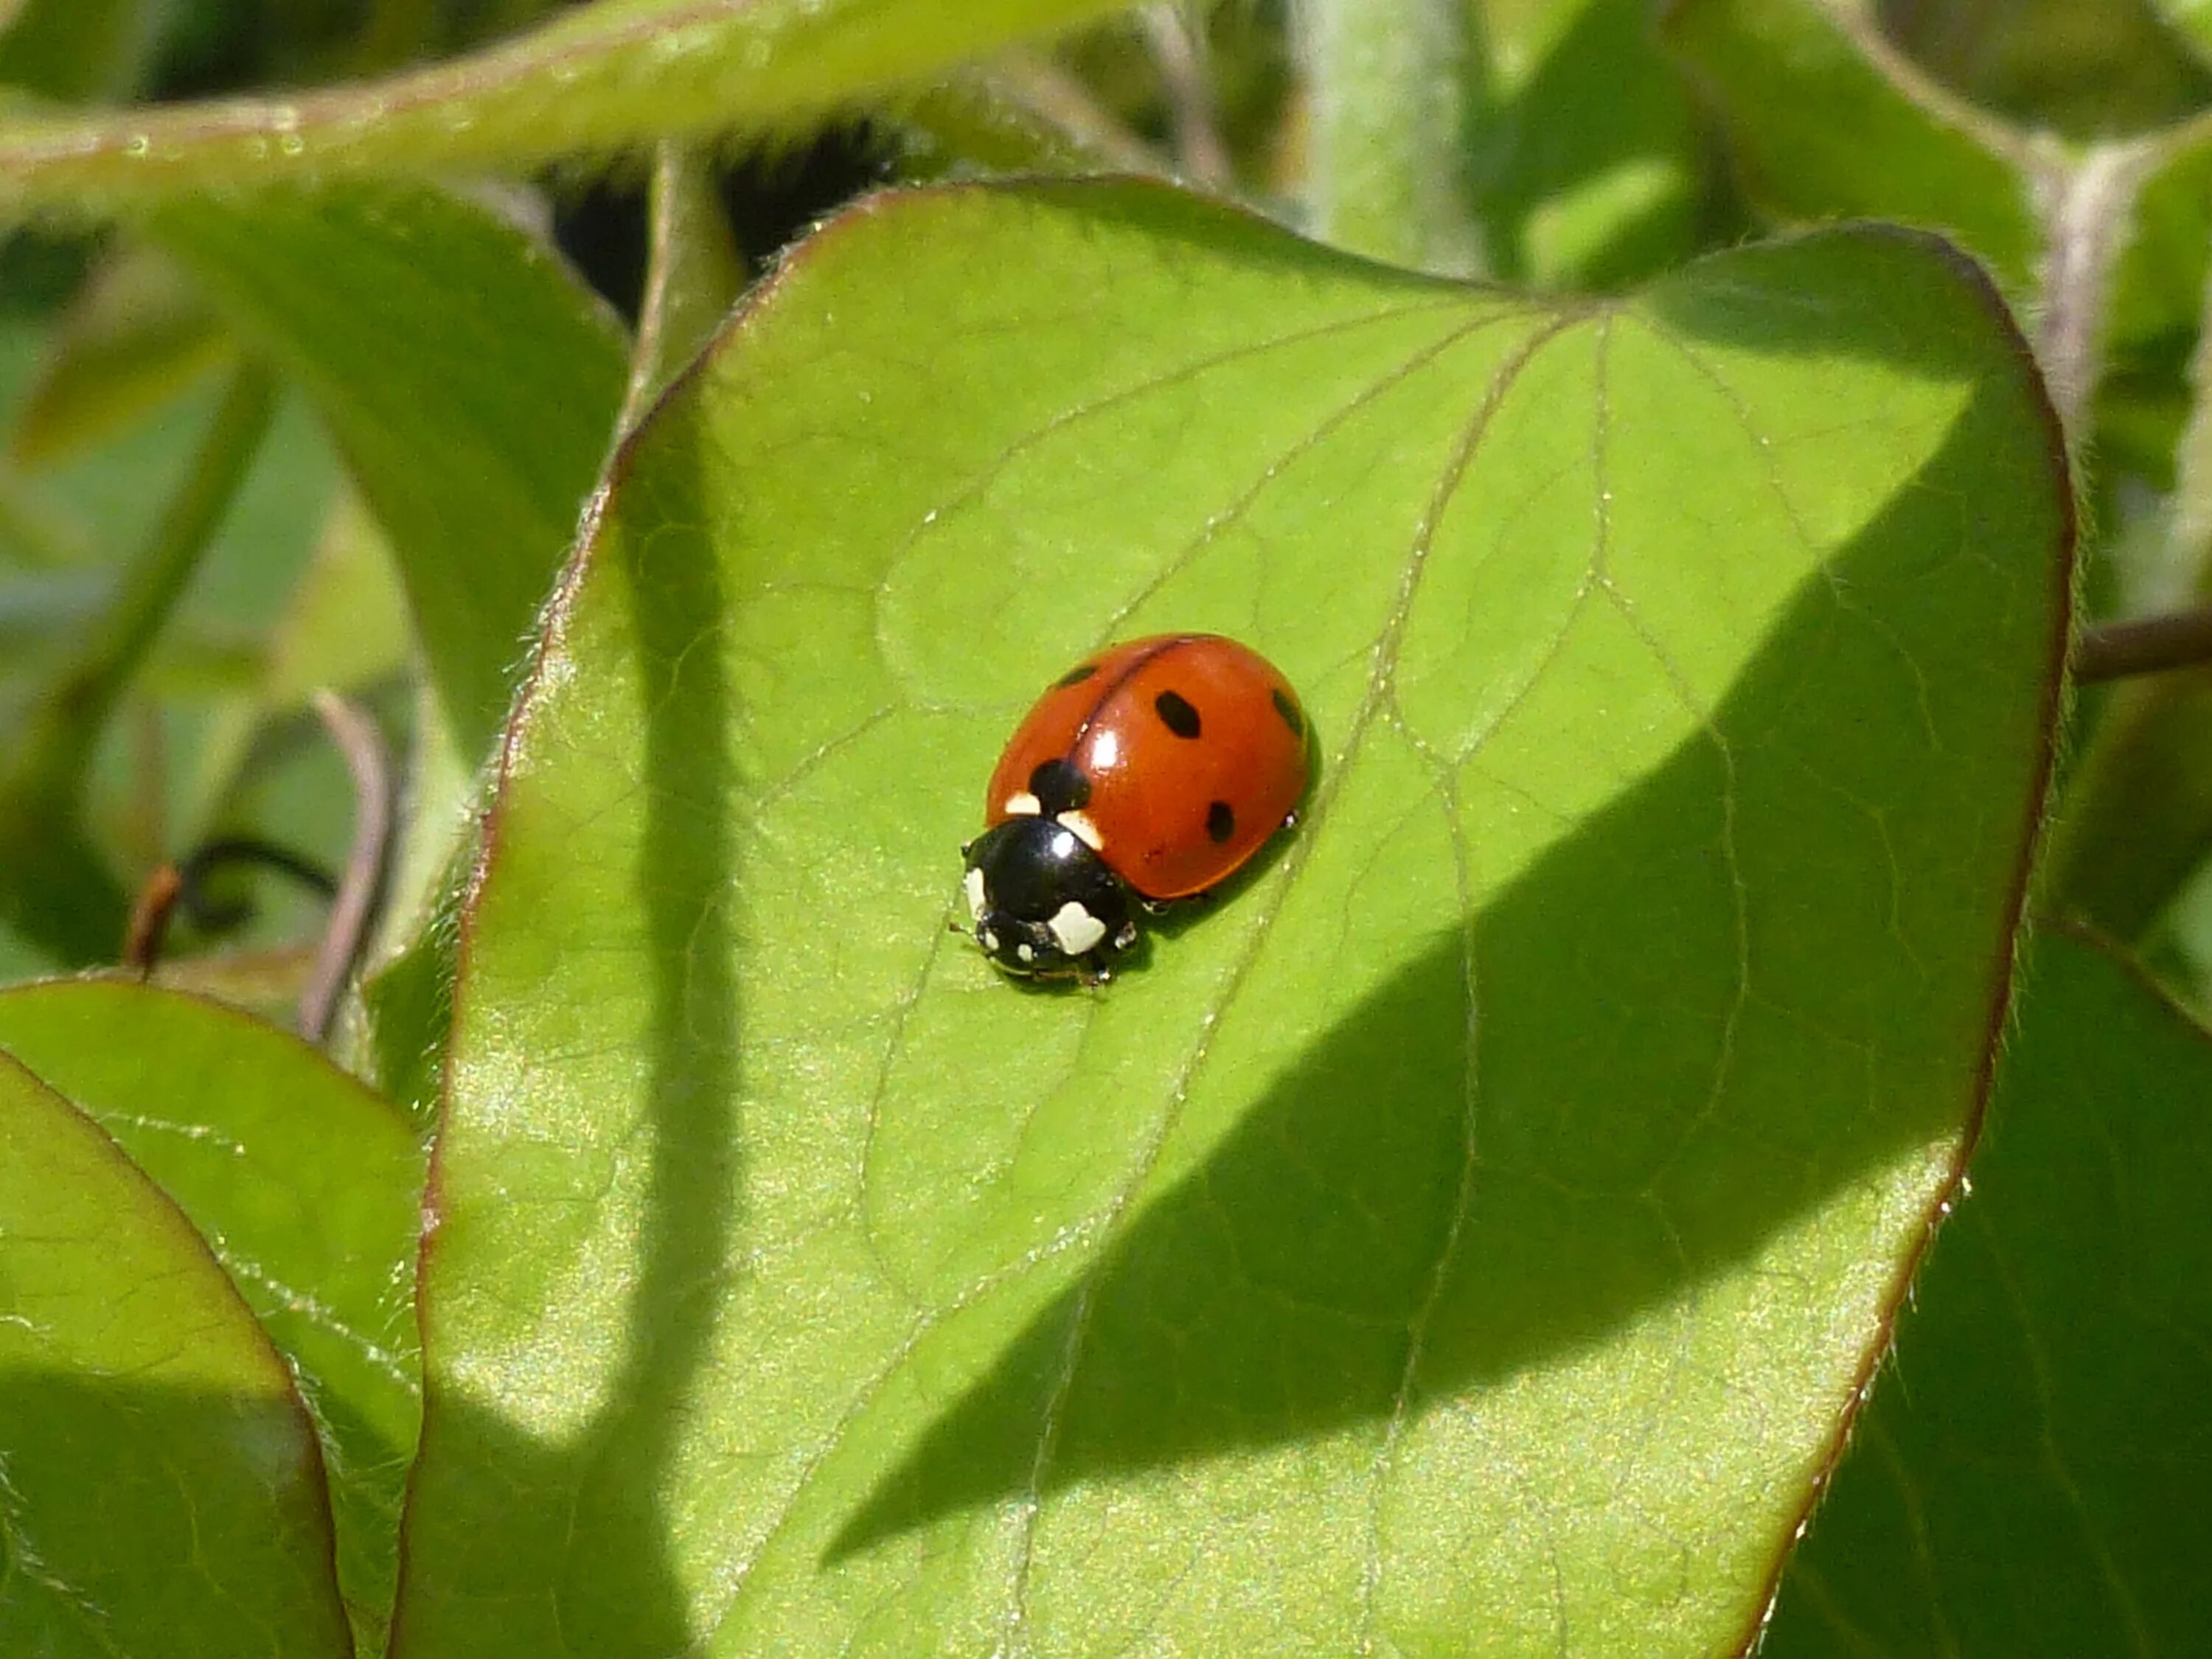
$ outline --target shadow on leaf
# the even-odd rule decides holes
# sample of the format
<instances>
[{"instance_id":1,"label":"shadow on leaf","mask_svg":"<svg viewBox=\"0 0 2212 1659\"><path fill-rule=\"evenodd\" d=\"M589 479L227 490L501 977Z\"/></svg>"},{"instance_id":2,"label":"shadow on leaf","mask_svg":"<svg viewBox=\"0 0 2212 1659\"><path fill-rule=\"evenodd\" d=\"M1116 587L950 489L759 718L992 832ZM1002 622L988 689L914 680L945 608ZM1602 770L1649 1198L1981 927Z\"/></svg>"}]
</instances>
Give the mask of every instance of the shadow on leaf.
<instances>
[{"instance_id":1,"label":"shadow on leaf","mask_svg":"<svg viewBox=\"0 0 2212 1659\"><path fill-rule=\"evenodd\" d=\"M403 1595L392 1651L481 1651L496 1630L499 1650L649 1656L690 1650L687 1596L667 1558L669 1520L661 1509L691 1395L703 1370L739 1207L738 1130L731 1115L739 1019L729 902L738 842L730 823L729 734L735 717L721 653L696 647L723 608L718 562L702 535L665 533L616 549L634 620L637 670L647 726L643 768L644 830L635 900L646 919L653 985L645 1121L653 1152L624 1355L598 1416L571 1438L552 1445L459 1397L428 1395L409 1534L435 1527L440 1554L420 1590ZM696 478L680 470L699 458L662 424L652 483L682 524L705 521ZM562 1563L562 1570L524 1583L513 1582L514 1562ZM464 1529L489 1511L499 1524Z\"/></svg>"},{"instance_id":2,"label":"shadow on leaf","mask_svg":"<svg viewBox=\"0 0 2212 1659\"><path fill-rule=\"evenodd\" d=\"M2019 741L1984 773L1922 752L1900 786L1890 762L1932 720L2000 718L1920 702L1920 665L1962 661L1945 631L1989 564L1966 513L1997 456L2021 456L2016 385L1970 402L1938 454L1793 601L1699 736L1549 849L1460 929L1438 934L1292 1066L1196 1173L1135 1213L1083 1281L1047 1309L877 1484L827 1550L831 1561L941 1516L1018 1498L1419 1414L1593 1346L1648 1315L1693 1308L1704 1283L1743 1265L1781 1230L1907 1152L1971 1128L2001 1007L2050 700L1996 694ZM2049 607L2016 605L1972 651L2057 665L2067 560L2057 549ZM1950 865L1998 873L1962 892Z\"/></svg>"},{"instance_id":3,"label":"shadow on leaf","mask_svg":"<svg viewBox=\"0 0 2212 1659\"><path fill-rule=\"evenodd\" d=\"M253 1646L307 1658L349 1653L320 1465L301 1455L305 1425L297 1400L179 1389L126 1376L11 1370L0 1374L0 1650L11 1655L212 1652L236 1647L243 1628L253 1631Z\"/></svg>"}]
</instances>

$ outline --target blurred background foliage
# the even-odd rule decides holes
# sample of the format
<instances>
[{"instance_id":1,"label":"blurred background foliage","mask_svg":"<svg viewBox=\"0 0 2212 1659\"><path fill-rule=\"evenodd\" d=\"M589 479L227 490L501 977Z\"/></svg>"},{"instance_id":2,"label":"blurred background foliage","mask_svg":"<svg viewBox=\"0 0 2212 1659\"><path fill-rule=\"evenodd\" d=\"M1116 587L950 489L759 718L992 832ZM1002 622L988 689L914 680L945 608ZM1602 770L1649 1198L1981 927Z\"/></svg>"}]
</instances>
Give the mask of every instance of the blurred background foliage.
<instances>
[{"instance_id":1,"label":"blurred background foliage","mask_svg":"<svg viewBox=\"0 0 2212 1659\"><path fill-rule=\"evenodd\" d=\"M2022 205L2039 187L2020 158L2129 153L2212 112L2212 4L2158 0L1469 0L1464 156L1479 276L1555 291L1606 292L1774 227L1858 212L1937 222L1984 255L2030 313L2048 307ZM476 761L440 732L392 551L313 403L281 376L241 472L84 756L81 808L41 804L16 843L94 896L88 933L0 922L0 979L84 965L120 951L119 908L159 870L214 841L249 839L333 871L344 862L356 812L349 775L309 704L322 685L352 697L380 723L410 811L438 791L457 799ZM192 274L139 233L60 214L15 225L0 246L0 756L36 721L185 483L247 351ZM2205 544L2188 468L2212 167L2194 140L2166 152L2130 204L2124 265L2094 329L2106 351L2075 442L2088 504L2087 600L2093 622L2182 605L2204 583ZM336 83L468 51L544 20L552 0L0 0L0 87L15 105L150 102ZM1123 164L1171 169L1283 212L1301 175L1308 112L1296 85L1290 0L1231 0L1208 8L1138 9L1000 66L1029 106ZM2070 750L2078 775L2048 880L2052 901L2136 943L2179 994L2202 1008L2212 999L2212 686L2187 674L2081 699ZM750 276L837 204L875 186L1041 160L991 123L925 96L714 151L712 193ZM637 324L649 252L649 158L617 153L503 180L497 208L565 257L627 325ZM295 988L322 923L323 896L283 871L246 867L210 877L207 907L171 928L165 971L277 1010ZM1948 123L1834 54L1853 30L1971 118ZM1793 103L1839 118L1825 137L1775 128ZM1846 188L1830 184L1824 142L1858 171ZM452 848L415 848L420 888Z\"/></svg>"}]
</instances>

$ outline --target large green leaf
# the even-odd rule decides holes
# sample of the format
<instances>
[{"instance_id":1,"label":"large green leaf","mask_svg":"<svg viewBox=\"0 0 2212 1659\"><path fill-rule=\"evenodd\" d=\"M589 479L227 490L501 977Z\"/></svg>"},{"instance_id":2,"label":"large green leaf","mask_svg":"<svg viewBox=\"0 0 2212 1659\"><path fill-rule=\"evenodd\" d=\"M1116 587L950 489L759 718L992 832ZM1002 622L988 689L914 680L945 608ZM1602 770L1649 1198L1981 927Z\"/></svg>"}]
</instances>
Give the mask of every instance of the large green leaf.
<instances>
[{"instance_id":1,"label":"large green leaf","mask_svg":"<svg viewBox=\"0 0 2212 1659\"><path fill-rule=\"evenodd\" d=\"M483 207L433 189L358 185L314 192L271 191L244 204L199 201L157 214L150 228L313 397L393 545L442 704L465 753L483 753L510 702L513 668L614 433L628 362L619 329L579 281L526 234Z\"/></svg>"},{"instance_id":2,"label":"large green leaf","mask_svg":"<svg viewBox=\"0 0 2212 1659\"><path fill-rule=\"evenodd\" d=\"M422 1162L412 1135L397 1112L296 1038L212 1001L118 981L59 981L0 992L0 1045L102 1127L187 1215L292 1367L325 1439L336 1513L340 1585L369 1651L380 1644L395 1573L396 1517L419 1417L419 1371L412 1294Z\"/></svg>"},{"instance_id":3,"label":"large green leaf","mask_svg":"<svg viewBox=\"0 0 2212 1659\"><path fill-rule=\"evenodd\" d=\"M277 1652L306 1659L353 1652L331 1566L331 1527L316 1436L283 1361L184 1217L95 1125L0 1052L0 1651L46 1656Z\"/></svg>"},{"instance_id":4,"label":"large green leaf","mask_svg":"<svg viewBox=\"0 0 2212 1659\"><path fill-rule=\"evenodd\" d=\"M295 183L345 171L423 173L507 166L665 138L796 128L864 98L921 83L964 61L1125 9L1127 0L599 0L481 52L383 79L317 91L96 114L24 114L0 119L0 216L50 206L77 212L227 188Z\"/></svg>"},{"instance_id":5,"label":"large green leaf","mask_svg":"<svg viewBox=\"0 0 2212 1659\"><path fill-rule=\"evenodd\" d=\"M2069 582L2069 497L2055 430L2021 343L1987 285L1940 244L1900 233L1829 234L1704 262L1626 305L1559 310L1360 263L1161 188L1124 184L928 191L875 202L809 244L626 447L562 595L514 731L466 929L425 1293L428 1392L397 1654L1048 1652L1404 1652L1710 1653L1748 1635L1978 1110L2047 755ZM1226 629L1264 648L1301 687L1319 732L1320 780L1299 830L1253 878L1154 935L1146 962L1103 994L1023 992L945 932L994 752L1037 687L1103 641L1164 627Z\"/></svg>"},{"instance_id":6,"label":"large green leaf","mask_svg":"<svg viewBox=\"0 0 2212 1659\"><path fill-rule=\"evenodd\" d=\"M2000 1073L1988 1146L1974 1163L1972 1194L1942 1230L1899 1334L1896 1356L1787 1579L1765 1652L1774 1659L1822 1655L1966 1659L2197 1652L2212 1622L2211 1522L2202 1496L2212 1458L2212 1215L2204 1200L2212 1182L2212 1036L2166 1002L2126 965L2082 939L2045 933L2032 952L2024 1005Z\"/></svg>"}]
</instances>

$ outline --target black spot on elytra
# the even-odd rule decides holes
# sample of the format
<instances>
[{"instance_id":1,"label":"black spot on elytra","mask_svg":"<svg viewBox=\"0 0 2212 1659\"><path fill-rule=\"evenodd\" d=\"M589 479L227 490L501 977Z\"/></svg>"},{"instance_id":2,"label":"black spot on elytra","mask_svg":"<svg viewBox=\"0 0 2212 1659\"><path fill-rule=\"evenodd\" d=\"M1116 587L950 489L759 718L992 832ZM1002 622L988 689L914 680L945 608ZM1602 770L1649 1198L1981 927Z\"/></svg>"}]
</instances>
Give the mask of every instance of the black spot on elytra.
<instances>
[{"instance_id":1,"label":"black spot on elytra","mask_svg":"<svg viewBox=\"0 0 2212 1659\"><path fill-rule=\"evenodd\" d=\"M1224 842L1235 834L1236 823L1233 811L1228 803L1216 799L1209 805L1206 826L1208 836L1216 843Z\"/></svg>"},{"instance_id":2,"label":"black spot on elytra","mask_svg":"<svg viewBox=\"0 0 2212 1659\"><path fill-rule=\"evenodd\" d=\"M1192 704L1172 690L1160 692L1154 700L1154 707L1161 720L1178 738L1194 740L1200 735L1201 723L1199 713Z\"/></svg>"},{"instance_id":3,"label":"black spot on elytra","mask_svg":"<svg viewBox=\"0 0 2212 1659\"><path fill-rule=\"evenodd\" d=\"M1279 689L1271 689L1271 697L1275 708L1294 735L1303 739L1305 734L1305 723L1303 714L1295 701Z\"/></svg>"},{"instance_id":4,"label":"black spot on elytra","mask_svg":"<svg viewBox=\"0 0 2212 1659\"><path fill-rule=\"evenodd\" d=\"M1062 757L1040 763L1033 771L1029 781L1029 792L1037 799L1041 814L1049 817L1085 806L1091 796L1091 781L1068 759Z\"/></svg>"},{"instance_id":5,"label":"black spot on elytra","mask_svg":"<svg viewBox=\"0 0 2212 1659\"><path fill-rule=\"evenodd\" d=\"M1052 690L1065 689L1076 685L1094 676L1098 671L1096 664L1087 663L1079 665L1066 673L1054 683Z\"/></svg>"}]
</instances>

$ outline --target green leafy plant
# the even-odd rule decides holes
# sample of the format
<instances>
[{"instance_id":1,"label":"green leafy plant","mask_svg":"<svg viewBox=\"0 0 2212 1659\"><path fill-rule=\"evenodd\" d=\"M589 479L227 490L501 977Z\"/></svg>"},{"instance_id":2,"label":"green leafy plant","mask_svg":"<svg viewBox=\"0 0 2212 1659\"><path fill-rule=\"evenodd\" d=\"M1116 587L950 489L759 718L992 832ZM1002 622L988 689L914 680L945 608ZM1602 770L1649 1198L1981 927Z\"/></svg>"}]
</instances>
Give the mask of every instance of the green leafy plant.
<instances>
[{"instance_id":1,"label":"green leafy plant","mask_svg":"<svg viewBox=\"0 0 2212 1659\"><path fill-rule=\"evenodd\" d=\"M0 17L0 280L11 445L0 469L0 1648L64 1654L1987 1654L2190 1651L2206 1620L2204 1125L2209 975L2205 437L2195 363L2212 224L2212 82L2185 7L2155 28L2048 8L1991 53L1986 11L1767 0L1357 0L1133 13L1077 0L605 0L562 10L399 3L244 41L196 9L27 0ZM1041 685L1107 641L1186 627L1234 634L1284 667L1311 715L1317 776L1295 830L1212 896L1163 920L1110 988L1014 986L960 937L959 861L995 752Z\"/></svg>"}]
</instances>

